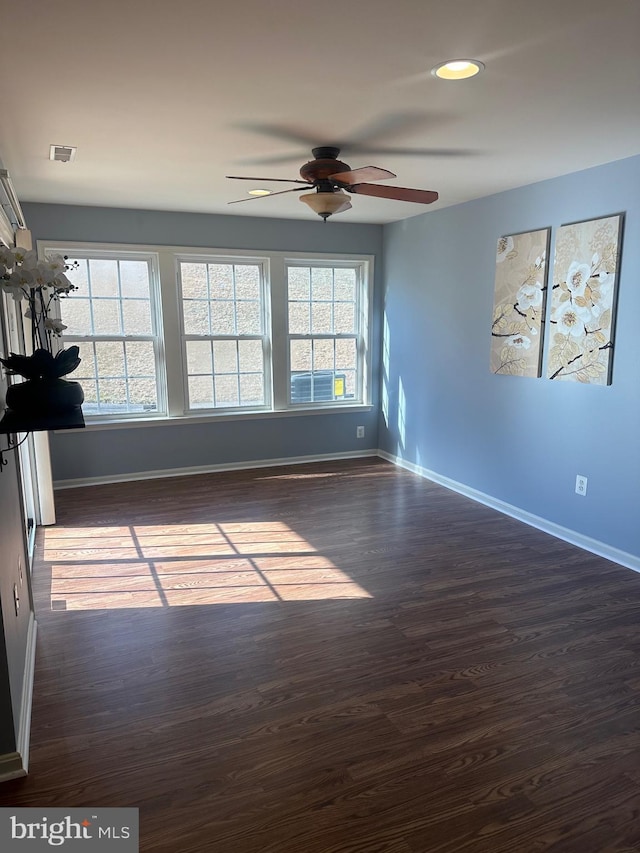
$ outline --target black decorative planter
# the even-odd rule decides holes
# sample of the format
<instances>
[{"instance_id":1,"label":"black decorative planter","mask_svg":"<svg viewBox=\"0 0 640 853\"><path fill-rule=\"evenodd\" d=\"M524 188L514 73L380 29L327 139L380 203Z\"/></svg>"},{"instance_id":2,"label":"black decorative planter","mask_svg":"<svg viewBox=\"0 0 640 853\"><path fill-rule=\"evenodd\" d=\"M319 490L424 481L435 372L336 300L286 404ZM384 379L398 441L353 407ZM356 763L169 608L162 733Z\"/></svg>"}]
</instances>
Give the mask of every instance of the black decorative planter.
<instances>
[{"instance_id":1,"label":"black decorative planter","mask_svg":"<svg viewBox=\"0 0 640 853\"><path fill-rule=\"evenodd\" d=\"M11 385L7 390L6 397L7 410L0 424L0 433L26 432L84 427L84 420L81 407L84 397L82 386L77 382L56 378L38 378Z\"/></svg>"},{"instance_id":2,"label":"black decorative planter","mask_svg":"<svg viewBox=\"0 0 640 853\"><path fill-rule=\"evenodd\" d=\"M84 400L84 393L81 385L77 382L65 380L61 378L38 378L11 385L8 389L6 395L7 408L17 414L33 416L49 412L56 415L70 411L80 406Z\"/></svg>"}]
</instances>

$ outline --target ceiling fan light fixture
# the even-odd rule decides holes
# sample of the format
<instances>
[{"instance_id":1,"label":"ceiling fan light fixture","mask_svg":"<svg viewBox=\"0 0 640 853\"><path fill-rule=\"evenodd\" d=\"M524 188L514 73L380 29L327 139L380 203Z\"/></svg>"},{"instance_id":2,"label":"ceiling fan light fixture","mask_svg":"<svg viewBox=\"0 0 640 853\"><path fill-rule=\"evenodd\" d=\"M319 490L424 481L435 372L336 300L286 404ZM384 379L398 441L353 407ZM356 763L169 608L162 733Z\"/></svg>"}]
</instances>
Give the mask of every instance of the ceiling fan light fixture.
<instances>
[{"instance_id":1,"label":"ceiling fan light fixture","mask_svg":"<svg viewBox=\"0 0 640 853\"><path fill-rule=\"evenodd\" d=\"M463 59L450 60L435 66L431 72L434 76L440 79L451 80L458 80L467 79L476 76L485 69L485 65L479 60Z\"/></svg>"},{"instance_id":2,"label":"ceiling fan light fixture","mask_svg":"<svg viewBox=\"0 0 640 853\"><path fill-rule=\"evenodd\" d=\"M264 188L258 188L247 191L249 195L260 197L263 196L270 195L272 191Z\"/></svg>"},{"instance_id":3,"label":"ceiling fan light fixture","mask_svg":"<svg viewBox=\"0 0 640 853\"><path fill-rule=\"evenodd\" d=\"M325 220L332 215L341 212L350 208L351 204L348 196L343 190L338 190L334 192L315 192L306 194L299 197L300 201L308 205L311 209Z\"/></svg>"}]
</instances>

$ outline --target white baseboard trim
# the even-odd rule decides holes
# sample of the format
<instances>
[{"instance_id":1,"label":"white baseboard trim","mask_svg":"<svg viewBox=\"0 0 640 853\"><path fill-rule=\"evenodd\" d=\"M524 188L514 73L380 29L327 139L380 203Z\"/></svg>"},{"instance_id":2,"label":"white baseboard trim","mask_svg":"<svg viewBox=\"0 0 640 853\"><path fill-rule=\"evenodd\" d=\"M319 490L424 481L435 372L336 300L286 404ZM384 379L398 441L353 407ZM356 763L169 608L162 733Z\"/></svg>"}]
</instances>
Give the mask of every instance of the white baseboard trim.
<instances>
[{"instance_id":1,"label":"white baseboard trim","mask_svg":"<svg viewBox=\"0 0 640 853\"><path fill-rule=\"evenodd\" d=\"M379 457L502 513L564 541L630 569L640 573L640 557L631 554L562 526L432 471L381 450L368 449L360 451L267 459L248 460L240 462L136 472L111 476L70 479L54 481L54 490L60 490L95 485L115 484L125 482L269 467L275 467L356 458Z\"/></svg>"},{"instance_id":2,"label":"white baseboard trim","mask_svg":"<svg viewBox=\"0 0 640 853\"><path fill-rule=\"evenodd\" d=\"M18 730L17 749L23 760L24 771L28 773L32 704L35 670L37 622L32 611L30 618L25 659L25 669L23 683L21 710Z\"/></svg>"},{"instance_id":3,"label":"white baseboard trim","mask_svg":"<svg viewBox=\"0 0 640 853\"><path fill-rule=\"evenodd\" d=\"M0 782L22 777L28 774L32 703L35 665L37 625L33 611L30 616L25 657L25 667L21 700L21 705L16 748L15 752L5 754L0 756Z\"/></svg>"},{"instance_id":4,"label":"white baseboard trim","mask_svg":"<svg viewBox=\"0 0 640 853\"><path fill-rule=\"evenodd\" d=\"M0 783L14 779L23 777L27 775L27 771L23 768L22 757L18 752L13 752L0 755Z\"/></svg>"},{"instance_id":5,"label":"white baseboard trim","mask_svg":"<svg viewBox=\"0 0 640 853\"><path fill-rule=\"evenodd\" d=\"M143 480L187 476L201 474L270 467L277 467L326 461L355 458L377 457L379 453L376 448L359 451L268 459L249 460L236 463L228 463L137 472L99 477L58 480L53 482L54 490L60 490L95 485L100 485Z\"/></svg>"},{"instance_id":6,"label":"white baseboard trim","mask_svg":"<svg viewBox=\"0 0 640 853\"><path fill-rule=\"evenodd\" d=\"M465 485L379 449L378 455L385 460L445 487L559 539L632 570L640 573L640 557L631 554L540 517Z\"/></svg>"}]
</instances>

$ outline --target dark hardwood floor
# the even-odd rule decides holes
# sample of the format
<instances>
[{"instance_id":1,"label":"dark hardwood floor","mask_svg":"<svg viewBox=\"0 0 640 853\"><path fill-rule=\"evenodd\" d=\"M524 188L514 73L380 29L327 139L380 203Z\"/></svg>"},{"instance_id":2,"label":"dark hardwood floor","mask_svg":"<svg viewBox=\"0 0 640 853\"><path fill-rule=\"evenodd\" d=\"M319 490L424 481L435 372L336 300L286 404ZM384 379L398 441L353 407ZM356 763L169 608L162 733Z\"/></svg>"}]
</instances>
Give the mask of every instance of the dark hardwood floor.
<instances>
[{"instance_id":1,"label":"dark hardwood floor","mask_svg":"<svg viewBox=\"0 0 640 853\"><path fill-rule=\"evenodd\" d=\"M29 777L0 785L0 806L139 806L142 850L167 853L458 853L604 853L640 850L640 575L579 550L378 459L339 462L85 488L57 493L58 526L40 532L35 579L39 628Z\"/></svg>"}]
</instances>

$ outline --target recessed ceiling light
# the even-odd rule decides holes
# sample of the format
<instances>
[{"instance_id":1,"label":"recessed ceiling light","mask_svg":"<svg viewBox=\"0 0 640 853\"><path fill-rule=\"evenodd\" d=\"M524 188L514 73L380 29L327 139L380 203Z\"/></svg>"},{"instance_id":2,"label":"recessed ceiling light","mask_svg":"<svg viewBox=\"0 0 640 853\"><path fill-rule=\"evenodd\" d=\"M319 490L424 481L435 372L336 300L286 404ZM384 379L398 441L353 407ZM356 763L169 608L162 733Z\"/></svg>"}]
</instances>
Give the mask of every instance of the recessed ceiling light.
<instances>
[{"instance_id":1,"label":"recessed ceiling light","mask_svg":"<svg viewBox=\"0 0 640 853\"><path fill-rule=\"evenodd\" d=\"M253 196L265 196L271 194L271 190L260 188L256 188L258 189L253 189L248 191L249 194Z\"/></svg>"},{"instance_id":2,"label":"recessed ceiling light","mask_svg":"<svg viewBox=\"0 0 640 853\"><path fill-rule=\"evenodd\" d=\"M438 65L433 68L431 73L435 76L441 79L452 80L457 80L466 79L475 76L484 70L484 64L478 60L459 59L445 62Z\"/></svg>"}]
</instances>

